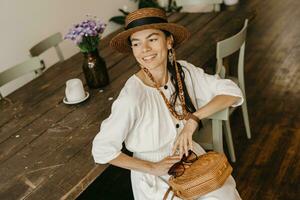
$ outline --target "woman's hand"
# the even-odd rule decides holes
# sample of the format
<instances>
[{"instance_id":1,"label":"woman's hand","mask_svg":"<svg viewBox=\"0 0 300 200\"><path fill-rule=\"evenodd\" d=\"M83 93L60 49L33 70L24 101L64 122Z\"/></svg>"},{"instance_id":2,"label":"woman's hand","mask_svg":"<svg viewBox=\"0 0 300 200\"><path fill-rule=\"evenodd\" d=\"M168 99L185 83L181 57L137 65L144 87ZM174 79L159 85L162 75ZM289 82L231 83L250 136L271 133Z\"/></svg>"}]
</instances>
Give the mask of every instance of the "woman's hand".
<instances>
[{"instance_id":1,"label":"woman's hand","mask_svg":"<svg viewBox=\"0 0 300 200\"><path fill-rule=\"evenodd\" d=\"M185 152L186 157L188 155L188 151L189 149L193 149L192 138L193 135L195 131L198 127L198 123L195 121L191 119L189 119L185 124L185 125L178 137L173 147L172 154L172 155L176 154L174 153L179 150L179 154L180 158L182 157Z\"/></svg>"},{"instance_id":2,"label":"woman's hand","mask_svg":"<svg viewBox=\"0 0 300 200\"><path fill-rule=\"evenodd\" d=\"M180 157L178 156L169 156L158 162L153 163L152 165L152 169L150 173L156 176L159 176L166 175L168 171L171 167L174 164L179 161L180 161Z\"/></svg>"}]
</instances>

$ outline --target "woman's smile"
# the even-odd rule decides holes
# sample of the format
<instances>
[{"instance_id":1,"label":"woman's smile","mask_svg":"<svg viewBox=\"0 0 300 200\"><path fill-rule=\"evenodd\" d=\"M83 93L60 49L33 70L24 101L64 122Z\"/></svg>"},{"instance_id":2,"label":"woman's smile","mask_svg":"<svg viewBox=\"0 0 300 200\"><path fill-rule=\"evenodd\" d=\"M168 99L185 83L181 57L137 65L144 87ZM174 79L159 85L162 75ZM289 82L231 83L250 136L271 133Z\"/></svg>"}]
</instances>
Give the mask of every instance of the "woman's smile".
<instances>
[{"instance_id":1,"label":"woman's smile","mask_svg":"<svg viewBox=\"0 0 300 200\"><path fill-rule=\"evenodd\" d=\"M132 50L135 57L138 63L142 66L148 68L151 72L151 70L160 68L161 69L165 70L167 62L167 53L168 49L167 46L170 42L170 39L166 37L164 33L160 30L154 29L144 29L146 30L139 31L132 34L130 38Z\"/></svg>"},{"instance_id":2,"label":"woman's smile","mask_svg":"<svg viewBox=\"0 0 300 200\"><path fill-rule=\"evenodd\" d=\"M157 54L152 54L147 56L146 56L142 58L143 61L147 63L149 63L153 61L157 56Z\"/></svg>"}]
</instances>

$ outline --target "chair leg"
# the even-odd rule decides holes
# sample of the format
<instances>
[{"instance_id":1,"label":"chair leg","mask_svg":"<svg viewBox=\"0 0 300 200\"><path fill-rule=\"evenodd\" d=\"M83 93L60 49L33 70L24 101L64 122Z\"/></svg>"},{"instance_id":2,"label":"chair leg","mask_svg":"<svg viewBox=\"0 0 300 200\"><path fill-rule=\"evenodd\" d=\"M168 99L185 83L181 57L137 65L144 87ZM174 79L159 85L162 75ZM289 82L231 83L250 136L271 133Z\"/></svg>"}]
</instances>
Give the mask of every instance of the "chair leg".
<instances>
[{"instance_id":1,"label":"chair leg","mask_svg":"<svg viewBox=\"0 0 300 200\"><path fill-rule=\"evenodd\" d=\"M251 139L251 134L249 120L247 106L246 98L243 104L242 103L242 108L243 118L246 130L247 138L250 139Z\"/></svg>"},{"instance_id":2,"label":"chair leg","mask_svg":"<svg viewBox=\"0 0 300 200\"><path fill-rule=\"evenodd\" d=\"M234 149L231 130L230 124L230 120L229 119L225 121L224 120L225 125L224 130L225 128L225 137L228 148L229 154L232 162L236 162L235 150Z\"/></svg>"},{"instance_id":3,"label":"chair leg","mask_svg":"<svg viewBox=\"0 0 300 200\"><path fill-rule=\"evenodd\" d=\"M224 152L223 149L223 143L222 126L222 121L220 120L213 119L212 122L212 133L213 145L213 149L218 152Z\"/></svg>"},{"instance_id":4,"label":"chair leg","mask_svg":"<svg viewBox=\"0 0 300 200\"><path fill-rule=\"evenodd\" d=\"M220 4L214 4L214 10L215 12L219 12L220 10Z\"/></svg>"},{"instance_id":5,"label":"chair leg","mask_svg":"<svg viewBox=\"0 0 300 200\"><path fill-rule=\"evenodd\" d=\"M60 61L60 62L64 61L64 57L62 52L60 48L58 47L60 46L55 46L55 49L58 57Z\"/></svg>"}]
</instances>

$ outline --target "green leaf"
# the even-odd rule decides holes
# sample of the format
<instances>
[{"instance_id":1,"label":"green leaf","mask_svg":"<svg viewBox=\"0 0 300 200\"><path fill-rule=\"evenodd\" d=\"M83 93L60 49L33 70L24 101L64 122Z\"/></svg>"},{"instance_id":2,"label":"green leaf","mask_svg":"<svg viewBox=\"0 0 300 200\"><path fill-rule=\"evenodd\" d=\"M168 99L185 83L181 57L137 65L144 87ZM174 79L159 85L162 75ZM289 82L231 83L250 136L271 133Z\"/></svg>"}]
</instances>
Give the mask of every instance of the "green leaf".
<instances>
[{"instance_id":1,"label":"green leaf","mask_svg":"<svg viewBox=\"0 0 300 200\"><path fill-rule=\"evenodd\" d=\"M124 9L119 9L119 11L125 15L125 16L129 14L129 12L122 10Z\"/></svg>"},{"instance_id":2,"label":"green leaf","mask_svg":"<svg viewBox=\"0 0 300 200\"><path fill-rule=\"evenodd\" d=\"M158 3L158 2L151 0L140 0L138 6L140 8L150 7L161 8Z\"/></svg>"},{"instance_id":3,"label":"green leaf","mask_svg":"<svg viewBox=\"0 0 300 200\"><path fill-rule=\"evenodd\" d=\"M85 36L82 38L82 42L77 46L79 47L81 52L90 52L95 50L98 46L100 40L99 36Z\"/></svg>"},{"instance_id":4,"label":"green leaf","mask_svg":"<svg viewBox=\"0 0 300 200\"><path fill-rule=\"evenodd\" d=\"M125 23L125 16L116 16L109 19L109 21L111 21L121 25L124 25Z\"/></svg>"},{"instance_id":5,"label":"green leaf","mask_svg":"<svg viewBox=\"0 0 300 200\"><path fill-rule=\"evenodd\" d=\"M181 5L180 7L176 7L175 10L176 12L180 12L180 11L183 7Z\"/></svg>"}]
</instances>

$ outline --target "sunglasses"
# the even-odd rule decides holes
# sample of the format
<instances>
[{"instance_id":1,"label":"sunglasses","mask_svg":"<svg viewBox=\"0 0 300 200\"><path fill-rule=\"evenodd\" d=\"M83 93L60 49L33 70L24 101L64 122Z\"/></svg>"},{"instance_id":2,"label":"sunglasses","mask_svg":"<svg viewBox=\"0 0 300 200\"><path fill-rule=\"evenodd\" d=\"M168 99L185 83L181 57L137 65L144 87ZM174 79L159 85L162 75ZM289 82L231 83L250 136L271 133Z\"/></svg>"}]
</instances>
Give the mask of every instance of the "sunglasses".
<instances>
[{"instance_id":1,"label":"sunglasses","mask_svg":"<svg viewBox=\"0 0 300 200\"><path fill-rule=\"evenodd\" d=\"M180 161L171 166L172 167L168 170L168 174L176 178L184 174L185 168L186 168L185 165L189 165L196 161L198 158L196 154L196 153L189 149L187 157L185 154L184 154Z\"/></svg>"}]
</instances>

